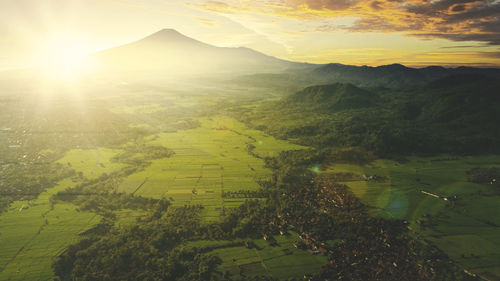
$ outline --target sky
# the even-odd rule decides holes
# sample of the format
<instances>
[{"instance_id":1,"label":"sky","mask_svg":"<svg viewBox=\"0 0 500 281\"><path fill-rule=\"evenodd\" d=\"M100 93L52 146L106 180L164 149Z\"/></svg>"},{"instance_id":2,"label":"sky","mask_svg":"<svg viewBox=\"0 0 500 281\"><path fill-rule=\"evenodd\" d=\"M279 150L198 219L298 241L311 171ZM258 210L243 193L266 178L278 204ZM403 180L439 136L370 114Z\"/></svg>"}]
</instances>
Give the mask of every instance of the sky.
<instances>
[{"instance_id":1,"label":"sky","mask_svg":"<svg viewBox=\"0 0 500 281\"><path fill-rule=\"evenodd\" d=\"M455 66L464 65L487 67L500 67L500 0L231 0L227 1L209 0L178 1L174 0L0 0L0 70L4 69L30 67L61 56L81 56L137 40L164 28L174 28L185 35L216 46L230 47L245 46L279 58L295 61L315 63L337 63L374 66L395 63L416 67L431 65Z\"/></svg>"}]
</instances>

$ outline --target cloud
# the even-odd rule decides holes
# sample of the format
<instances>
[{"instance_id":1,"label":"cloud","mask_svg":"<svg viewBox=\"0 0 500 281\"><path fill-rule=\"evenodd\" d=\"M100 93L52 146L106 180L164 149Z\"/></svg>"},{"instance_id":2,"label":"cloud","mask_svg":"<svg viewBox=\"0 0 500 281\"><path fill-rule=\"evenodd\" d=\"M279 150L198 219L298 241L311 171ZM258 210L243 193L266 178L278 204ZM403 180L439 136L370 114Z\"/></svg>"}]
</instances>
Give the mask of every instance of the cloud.
<instances>
[{"instance_id":1,"label":"cloud","mask_svg":"<svg viewBox=\"0 0 500 281\"><path fill-rule=\"evenodd\" d=\"M314 10L333 10L331 11L340 10L344 10L349 8L355 5L361 1L357 0L307 0L309 1L304 1L305 4L309 9Z\"/></svg>"},{"instance_id":2,"label":"cloud","mask_svg":"<svg viewBox=\"0 0 500 281\"><path fill-rule=\"evenodd\" d=\"M455 45L453 46L443 46L439 48L442 49L455 49L472 48L477 48L481 46L473 45Z\"/></svg>"},{"instance_id":3,"label":"cloud","mask_svg":"<svg viewBox=\"0 0 500 281\"><path fill-rule=\"evenodd\" d=\"M411 36L422 38L440 38L455 41L478 41L493 45L500 45L500 1L495 0L348 0L231 0L222 2L213 0L202 1L191 5L201 9L208 10L220 13L235 14L243 12L264 14L297 19L306 21L330 19L344 17L355 17L359 19L351 25L342 28L348 31L357 32L399 32ZM333 30L338 30L338 27L317 26L312 31L329 32Z\"/></svg>"},{"instance_id":4,"label":"cloud","mask_svg":"<svg viewBox=\"0 0 500 281\"><path fill-rule=\"evenodd\" d=\"M358 48L351 48L324 50L302 57L294 57L299 60L306 59L309 61L320 63L334 59L336 62L348 64L374 66L391 64L396 61L405 65L415 67L423 67L431 65L453 66L454 67L464 65L487 67L494 67L499 65L500 59L500 52L496 51L479 51L469 50L455 51L441 50L433 51L396 49L374 48L367 48L362 47Z\"/></svg>"},{"instance_id":5,"label":"cloud","mask_svg":"<svg viewBox=\"0 0 500 281\"><path fill-rule=\"evenodd\" d=\"M199 17L194 17L192 18L204 25L209 27L213 27L217 26L217 21L212 19L205 18Z\"/></svg>"}]
</instances>

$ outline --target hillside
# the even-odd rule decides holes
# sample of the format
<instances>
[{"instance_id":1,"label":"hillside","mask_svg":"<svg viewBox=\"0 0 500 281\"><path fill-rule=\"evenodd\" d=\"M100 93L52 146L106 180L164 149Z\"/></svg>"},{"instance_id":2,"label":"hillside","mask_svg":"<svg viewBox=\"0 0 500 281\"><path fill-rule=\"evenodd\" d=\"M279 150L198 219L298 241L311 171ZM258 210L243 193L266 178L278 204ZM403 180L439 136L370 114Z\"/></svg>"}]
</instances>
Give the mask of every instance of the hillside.
<instances>
[{"instance_id":1,"label":"hillside","mask_svg":"<svg viewBox=\"0 0 500 281\"><path fill-rule=\"evenodd\" d=\"M255 112L244 112L240 117L256 128L261 129L279 138L292 139L301 144L322 148L331 148L359 146L385 157L391 157L416 154L421 155L433 155L441 153L473 154L496 153L500 139L496 123L499 118L500 100L496 90L500 85L489 77L478 75L467 75L444 78L420 87L399 90L381 89L366 90L349 84L337 84L309 87L288 96L273 104L263 106Z\"/></svg>"},{"instance_id":2,"label":"hillside","mask_svg":"<svg viewBox=\"0 0 500 281\"><path fill-rule=\"evenodd\" d=\"M456 121L463 122L471 118L479 118L477 119L483 127L487 123L491 124L500 119L500 95L498 91L500 85L499 81L491 78L479 75L456 75L437 80L431 83L424 89L425 93L414 98L422 109L422 113L420 119L432 122L444 123Z\"/></svg>"},{"instance_id":3,"label":"hillside","mask_svg":"<svg viewBox=\"0 0 500 281\"><path fill-rule=\"evenodd\" d=\"M379 99L378 95L357 87L351 84L347 84L335 83L335 84L315 86L308 87L298 92L287 97L283 102L285 106L295 106L302 107L305 109L312 109L337 111L375 106Z\"/></svg>"}]
</instances>

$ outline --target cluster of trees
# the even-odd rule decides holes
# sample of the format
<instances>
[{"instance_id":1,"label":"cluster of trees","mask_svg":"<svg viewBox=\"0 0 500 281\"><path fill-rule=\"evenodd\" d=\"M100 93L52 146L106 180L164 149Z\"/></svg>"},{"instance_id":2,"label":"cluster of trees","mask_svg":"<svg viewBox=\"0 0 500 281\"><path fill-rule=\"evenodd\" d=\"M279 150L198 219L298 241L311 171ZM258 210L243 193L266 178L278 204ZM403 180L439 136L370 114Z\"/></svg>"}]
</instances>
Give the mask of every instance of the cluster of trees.
<instances>
[{"instance_id":1,"label":"cluster of trees","mask_svg":"<svg viewBox=\"0 0 500 281\"><path fill-rule=\"evenodd\" d=\"M150 165L150 160L172 157L175 153L174 151L163 146L157 145L148 145L144 143L140 140L136 140L135 144L132 145L128 145L123 148L125 151L115 156L110 160L117 162L128 164L134 167L140 167L144 168Z\"/></svg>"},{"instance_id":2,"label":"cluster of trees","mask_svg":"<svg viewBox=\"0 0 500 281\"><path fill-rule=\"evenodd\" d=\"M326 164L331 163L345 163L350 164L363 165L368 164L376 160L376 156L371 152L361 148L357 147L347 147L349 148L339 149L333 150L331 153L327 154Z\"/></svg>"},{"instance_id":3,"label":"cluster of trees","mask_svg":"<svg viewBox=\"0 0 500 281\"><path fill-rule=\"evenodd\" d=\"M47 188L52 186L62 179L75 175L75 171L59 163L46 163L44 164L33 164L29 165L9 164L0 166L0 213L6 210L12 201L21 200L30 200L34 199Z\"/></svg>"},{"instance_id":4,"label":"cluster of trees","mask_svg":"<svg viewBox=\"0 0 500 281\"><path fill-rule=\"evenodd\" d=\"M256 158L262 158L261 156L254 152L254 151L256 147L254 144L248 143L247 144L247 150L248 154Z\"/></svg>"},{"instance_id":5,"label":"cluster of trees","mask_svg":"<svg viewBox=\"0 0 500 281\"><path fill-rule=\"evenodd\" d=\"M216 269L221 262L220 258L206 253L196 248L179 247L182 242L193 238L200 232L199 217L200 208L196 206L171 208L168 204L158 204L151 211L150 215L142 220L139 224L126 229L121 229L110 227L103 233L89 235L78 243L69 247L57 260L53 265L56 280L165 280L219 280Z\"/></svg>"},{"instance_id":6,"label":"cluster of trees","mask_svg":"<svg viewBox=\"0 0 500 281\"><path fill-rule=\"evenodd\" d=\"M266 191L265 191L261 189L259 190L247 190L227 191L223 191L221 195L222 198L266 198Z\"/></svg>"},{"instance_id":7,"label":"cluster of trees","mask_svg":"<svg viewBox=\"0 0 500 281\"><path fill-rule=\"evenodd\" d=\"M100 177L82 182L74 187L68 188L53 195L50 199L51 205L60 201L65 202L70 202L78 206L81 211L91 211L97 213L106 218L115 219L114 211L121 209L147 210L158 204L165 204L165 199L159 199L147 198L128 193L118 192L116 190L124 177L136 171L135 169L126 168L111 174L104 173Z\"/></svg>"},{"instance_id":8,"label":"cluster of trees","mask_svg":"<svg viewBox=\"0 0 500 281\"><path fill-rule=\"evenodd\" d=\"M467 171L468 180L472 182L483 184L493 184L499 186L500 186L500 168L496 167L477 167Z\"/></svg>"}]
</instances>

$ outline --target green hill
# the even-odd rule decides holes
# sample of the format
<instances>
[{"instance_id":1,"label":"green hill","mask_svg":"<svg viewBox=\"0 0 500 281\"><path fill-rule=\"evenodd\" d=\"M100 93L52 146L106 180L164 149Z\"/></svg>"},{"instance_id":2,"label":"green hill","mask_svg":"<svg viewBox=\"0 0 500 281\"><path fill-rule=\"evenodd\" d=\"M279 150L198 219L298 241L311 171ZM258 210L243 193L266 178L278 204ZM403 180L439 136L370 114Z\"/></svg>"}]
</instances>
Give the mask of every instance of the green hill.
<instances>
[{"instance_id":1,"label":"green hill","mask_svg":"<svg viewBox=\"0 0 500 281\"><path fill-rule=\"evenodd\" d=\"M359 146L374 152L380 156L391 157L416 154L421 155L434 155L442 153L471 154L499 153L500 135L496 123L500 118L500 96L497 91L500 83L486 76L476 75L458 75L437 80L424 86L395 89L383 89L377 88L367 89L359 88L351 84L334 84L309 87L290 95L275 103L264 106L253 112L241 117L249 121L250 125L263 130L280 138L291 139L301 144L323 148Z\"/></svg>"},{"instance_id":2,"label":"green hill","mask_svg":"<svg viewBox=\"0 0 500 281\"><path fill-rule=\"evenodd\" d=\"M426 121L442 123L458 121L461 122L468 122L473 121L477 122L476 127L484 127L486 123L496 123L500 113L500 93L499 95L500 81L480 75L458 75L437 80L429 84L416 99L422 109L422 114L419 118Z\"/></svg>"},{"instance_id":3,"label":"green hill","mask_svg":"<svg viewBox=\"0 0 500 281\"><path fill-rule=\"evenodd\" d=\"M298 106L311 109L339 111L343 110L363 108L375 106L379 99L378 95L369 91L362 89L350 84L335 83L335 84L315 86L308 87L296 93L289 96L284 100L283 105L288 106Z\"/></svg>"}]
</instances>

